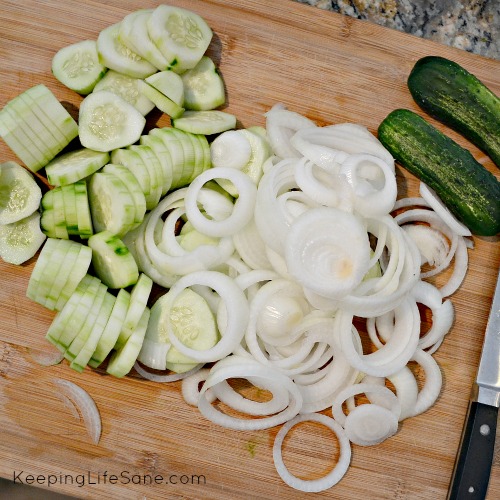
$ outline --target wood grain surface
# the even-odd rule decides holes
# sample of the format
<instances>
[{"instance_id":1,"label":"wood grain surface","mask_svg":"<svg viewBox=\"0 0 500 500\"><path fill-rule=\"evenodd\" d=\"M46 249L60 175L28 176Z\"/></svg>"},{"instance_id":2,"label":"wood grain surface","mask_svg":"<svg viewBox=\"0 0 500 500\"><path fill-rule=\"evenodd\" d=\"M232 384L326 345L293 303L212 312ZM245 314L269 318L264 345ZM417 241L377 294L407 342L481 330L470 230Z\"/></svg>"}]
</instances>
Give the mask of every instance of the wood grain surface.
<instances>
[{"instance_id":1,"label":"wood grain surface","mask_svg":"<svg viewBox=\"0 0 500 500\"><path fill-rule=\"evenodd\" d=\"M179 383L164 385L147 382L134 373L119 381L101 371L88 369L81 375L72 371L66 363L45 369L31 359L30 351L50 349L43 337L54 315L24 297L28 280L35 262L34 258L21 267L0 263L0 475L12 480L14 472L37 475L73 475L73 484L52 485L50 489L82 498L163 499L299 499L305 496L283 484L272 462L272 444L278 428L259 432L239 432L222 429L207 421L181 399ZM377 26L286 0L208 0L175 0L171 3L196 11L207 19L215 34L209 52L219 65L227 87L228 111L237 115L241 126L264 125L264 113L278 101L320 123L360 122L374 131L389 111L402 106L423 114L413 102L405 84L409 71L419 57L433 53L454 59L483 80L495 93L500 94L500 63ZM474 238L475 248L470 253L470 269L462 288L453 297L457 321L436 356L442 370L445 385L437 404L424 415L402 422L398 434L379 446L367 448L353 446L351 466L343 480L331 490L311 497L339 499L445 499L471 387L474 379L500 256L500 244L494 239ZM62 86L51 75L49 62L58 48L85 39L95 39L101 29L116 22L135 9L156 6L152 1L0 0L0 107L23 90L41 82L47 85L75 116L82 98ZM301 426L286 443L285 460L291 471L309 479L323 475L335 462L337 450L328 430L312 425ZM78 422L55 394L51 380L57 376L77 383L92 395L102 415L103 431L99 446L91 445L82 422ZM498 176L500 172L486 156L461 137L438 124L439 128L470 150L481 163ZM500 498L500 455L496 453L488 499ZM397 168L401 196L417 193L416 179ZM134 485L132 475L162 475L170 484ZM165 116L153 113L148 119L148 126L169 124ZM105 470L109 475L126 473L117 484L103 483ZM1 161L16 159L2 141L0 148ZM97 484L77 485L77 474ZM200 485L193 476L204 476Z\"/></svg>"}]
</instances>

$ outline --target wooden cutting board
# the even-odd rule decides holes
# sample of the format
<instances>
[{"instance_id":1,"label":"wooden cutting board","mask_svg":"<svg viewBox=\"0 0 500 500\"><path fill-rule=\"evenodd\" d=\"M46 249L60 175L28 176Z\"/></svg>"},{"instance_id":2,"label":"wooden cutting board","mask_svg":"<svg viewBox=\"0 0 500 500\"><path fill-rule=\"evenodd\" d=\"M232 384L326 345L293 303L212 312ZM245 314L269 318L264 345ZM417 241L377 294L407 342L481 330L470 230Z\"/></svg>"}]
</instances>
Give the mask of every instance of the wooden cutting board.
<instances>
[{"instance_id":1,"label":"wooden cutting board","mask_svg":"<svg viewBox=\"0 0 500 500\"><path fill-rule=\"evenodd\" d=\"M26 287L35 259L22 266L0 265L0 475L13 480L14 471L37 476L57 475L59 479L50 489L85 498L172 499L304 498L281 481L272 463L272 445L278 429L258 432L226 431L203 419L197 411L182 402L179 383L163 385L148 382L133 374L119 381L98 370L87 370L80 376L65 364L47 368L34 364L29 350L49 350L44 335L54 315L25 298ZM228 111L237 115L241 126L264 125L264 114L274 103L283 102L288 108L304 114L321 125L348 121L362 123L375 132L379 123L392 110L402 106L419 112L404 83L412 66L419 57L432 54L450 57L463 65L500 95L500 63L350 18L284 0L208 0L176 0L171 3L193 10L205 17L215 32L210 51L220 68L227 87ZM350 470L337 486L317 497L341 499L445 499L478 358L500 258L499 240L474 237L475 247L470 253L470 269L462 288L453 297L457 322L436 356L443 372L444 390L436 405L424 415L402 422L398 434L380 446L365 448L354 445ZM17 94L38 83L45 83L75 116L81 98L58 83L50 74L50 60L58 48L85 39L95 39L101 29L118 21L135 9L155 6L155 1L120 1L1 0L0 5L0 107ZM326 473L335 462L336 448L328 431L314 425L300 427L287 444L285 459L291 471L311 479ZM98 447L89 442L83 423L76 421L55 394L51 380L57 376L77 383L92 395L102 415L103 433ZM486 156L456 134L437 125L459 143L469 148L478 160L498 176L500 172ZM413 177L398 168L398 178L402 195L416 195L418 185ZM500 455L497 451L488 498L500 498ZM173 484L141 485L132 483L145 475L161 475ZM153 113L148 125L168 125L167 118ZM16 159L2 141L0 155L2 161ZM104 483L104 472L121 476L116 484ZM79 487L83 477L93 483Z\"/></svg>"}]
</instances>

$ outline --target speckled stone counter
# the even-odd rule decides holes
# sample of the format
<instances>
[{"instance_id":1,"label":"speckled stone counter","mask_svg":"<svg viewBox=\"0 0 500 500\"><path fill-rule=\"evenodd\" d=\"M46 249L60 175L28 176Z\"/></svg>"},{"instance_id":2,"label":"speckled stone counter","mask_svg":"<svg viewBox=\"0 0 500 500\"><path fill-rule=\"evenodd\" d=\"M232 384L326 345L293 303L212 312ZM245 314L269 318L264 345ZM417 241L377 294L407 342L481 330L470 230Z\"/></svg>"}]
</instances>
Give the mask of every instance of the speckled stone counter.
<instances>
[{"instance_id":1,"label":"speckled stone counter","mask_svg":"<svg viewBox=\"0 0 500 500\"><path fill-rule=\"evenodd\" d=\"M381 25L485 56L494 59L500 59L500 0L341 0L337 1L329 0L295 0L316 7L341 13L353 17L373 22Z\"/></svg>"}]
</instances>

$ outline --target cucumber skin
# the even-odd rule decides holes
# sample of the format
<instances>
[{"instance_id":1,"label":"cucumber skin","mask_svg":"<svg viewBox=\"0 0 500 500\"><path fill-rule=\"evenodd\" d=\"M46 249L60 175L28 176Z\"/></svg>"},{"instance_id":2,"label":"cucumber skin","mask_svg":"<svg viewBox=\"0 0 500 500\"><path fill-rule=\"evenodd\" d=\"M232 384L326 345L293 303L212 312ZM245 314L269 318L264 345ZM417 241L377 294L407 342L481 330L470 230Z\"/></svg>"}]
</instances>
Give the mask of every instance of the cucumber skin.
<instances>
[{"instance_id":1,"label":"cucumber skin","mask_svg":"<svg viewBox=\"0 0 500 500\"><path fill-rule=\"evenodd\" d=\"M397 109L389 114L378 127L378 138L386 148L401 165L434 190L451 212L477 236L494 236L500 232L500 185L495 176L476 161L470 152L439 131L416 113L405 109Z\"/></svg>"},{"instance_id":2,"label":"cucumber skin","mask_svg":"<svg viewBox=\"0 0 500 500\"><path fill-rule=\"evenodd\" d=\"M478 79L458 64L448 59L436 56L427 56L417 61L408 78L408 87L416 103L432 117L460 133L487 154L499 168L500 166L500 99Z\"/></svg>"}]
</instances>

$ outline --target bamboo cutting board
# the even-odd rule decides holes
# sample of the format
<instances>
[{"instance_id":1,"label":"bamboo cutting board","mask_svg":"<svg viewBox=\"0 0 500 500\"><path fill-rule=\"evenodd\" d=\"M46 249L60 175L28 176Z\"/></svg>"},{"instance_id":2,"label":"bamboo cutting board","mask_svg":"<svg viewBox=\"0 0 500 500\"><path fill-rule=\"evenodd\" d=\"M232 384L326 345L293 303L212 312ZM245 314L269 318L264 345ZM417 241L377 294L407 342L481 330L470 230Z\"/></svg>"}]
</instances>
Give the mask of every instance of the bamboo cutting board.
<instances>
[{"instance_id":1,"label":"bamboo cutting board","mask_svg":"<svg viewBox=\"0 0 500 500\"><path fill-rule=\"evenodd\" d=\"M174 499L304 498L281 481L272 463L272 444L278 429L258 432L230 432L209 423L182 401L179 383L160 385L145 381L133 373L120 381L99 370L87 370L80 376L65 364L45 369L32 361L30 350L48 350L44 335L54 315L24 297L34 259L22 266L0 265L0 475L12 480L14 473L69 476L49 489L83 498ZM432 54L453 58L483 80L495 93L500 94L500 63L376 26L286 0L208 0L176 0L171 3L193 10L207 19L215 34L209 52L219 65L227 87L228 111L237 115L241 126L264 125L263 113L278 101L323 125L348 121L362 123L375 132L379 123L394 108L405 107L421 113L413 103L405 83L409 71L419 57ZM445 499L478 358L500 257L500 244L493 239L474 238L476 248L470 252L470 270L460 291L453 296L457 321L436 356L443 372L444 390L436 405L424 415L403 422L397 435L379 446L368 448L354 446L350 470L338 485L316 497L338 499ZM135 9L155 6L155 1L120 1L0 0L0 107L23 90L41 82L47 85L75 116L81 98L58 83L50 74L50 61L56 50L78 40L95 39L101 29L116 22ZM326 473L335 462L336 449L328 430L310 425L299 428L288 442L284 459L292 472L311 479ZM77 422L55 394L51 380L56 377L72 380L91 393L102 415L103 433L98 447L90 443L82 422ZM438 124L439 128L470 150L479 161L498 176L499 171L487 157L462 138ZM500 453L496 454L488 498L500 498ZM415 178L398 168L398 178L402 194L417 194ZM141 485L132 483L144 475L161 475L173 484ZM16 159L2 141L0 148L0 161ZM153 113L148 124L168 125L166 117ZM104 472L123 477L115 484L104 483ZM79 486L82 477L94 484Z\"/></svg>"}]
</instances>

